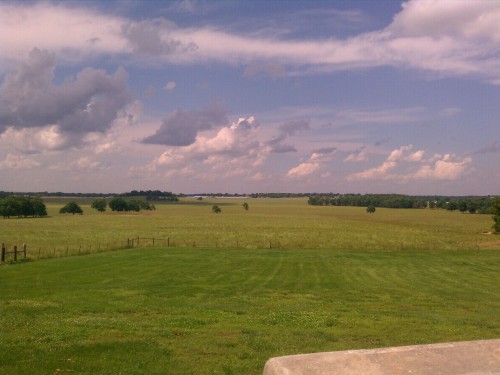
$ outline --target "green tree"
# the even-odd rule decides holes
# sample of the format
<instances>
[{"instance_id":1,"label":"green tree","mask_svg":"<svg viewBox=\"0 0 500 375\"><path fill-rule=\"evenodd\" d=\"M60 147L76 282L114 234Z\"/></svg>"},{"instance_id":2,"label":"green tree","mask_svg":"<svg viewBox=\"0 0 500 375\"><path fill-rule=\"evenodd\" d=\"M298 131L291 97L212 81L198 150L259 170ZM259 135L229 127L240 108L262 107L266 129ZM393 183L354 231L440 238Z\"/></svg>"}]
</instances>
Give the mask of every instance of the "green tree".
<instances>
[{"instance_id":1,"label":"green tree","mask_svg":"<svg viewBox=\"0 0 500 375\"><path fill-rule=\"evenodd\" d=\"M496 198L492 203L491 208L491 212L493 215L494 224L492 228L493 228L495 234L500 234L500 198Z\"/></svg>"},{"instance_id":2,"label":"green tree","mask_svg":"<svg viewBox=\"0 0 500 375\"><path fill-rule=\"evenodd\" d=\"M127 202L128 210L131 211L135 211L137 212L141 210L141 203L137 200L130 200L128 201Z\"/></svg>"},{"instance_id":3,"label":"green tree","mask_svg":"<svg viewBox=\"0 0 500 375\"><path fill-rule=\"evenodd\" d=\"M61 214L70 213L74 215L75 213L82 214L83 214L83 210L81 208L77 203L73 201L74 202L70 202L60 209L59 212Z\"/></svg>"},{"instance_id":4,"label":"green tree","mask_svg":"<svg viewBox=\"0 0 500 375\"><path fill-rule=\"evenodd\" d=\"M369 213L374 213L376 210L375 206L371 205L367 207L366 212Z\"/></svg>"},{"instance_id":5,"label":"green tree","mask_svg":"<svg viewBox=\"0 0 500 375\"><path fill-rule=\"evenodd\" d=\"M249 206L247 202L244 202L242 205L242 206L246 212L247 211L249 210Z\"/></svg>"},{"instance_id":6,"label":"green tree","mask_svg":"<svg viewBox=\"0 0 500 375\"><path fill-rule=\"evenodd\" d=\"M111 199L108 205L112 211L119 211L117 212L127 211L129 210L127 202L122 198L115 198Z\"/></svg>"},{"instance_id":7,"label":"green tree","mask_svg":"<svg viewBox=\"0 0 500 375\"><path fill-rule=\"evenodd\" d=\"M141 201L143 200L139 201L140 207L141 209L146 210L155 210L155 208L153 204L151 204L147 201Z\"/></svg>"},{"instance_id":8,"label":"green tree","mask_svg":"<svg viewBox=\"0 0 500 375\"><path fill-rule=\"evenodd\" d=\"M464 213L468 210L467 203L465 200L459 200L457 204L458 210L463 213Z\"/></svg>"},{"instance_id":9,"label":"green tree","mask_svg":"<svg viewBox=\"0 0 500 375\"><path fill-rule=\"evenodd\" d=\"M453 201L449 201L449 203L447 205L447 210L452 211L453 211L458 209L458 205L457 202Z\"/></svg>"},{"instance_id":10,"label":"green tree","mask_svg":"<svg viewBox=\"0 0 500 375\"><path fill-rule=\"evenodd\" d=\"M35 216L42 217L47 216L47 214L46 207L41 198L37 197L33 198L31 198L31 202L35 213Z\"/></svg>"},{"instance_id":11,"label":"green tree","mask_svg":"<svg viewBox=\"0 0 500 375\"><path fill-rule=\"evenodd\" d=\"M2 200L0 207L1 212L2 216L6 218L10 218L12 216L16 216L20 217L21 207L21 205L19 197L13 196L8 196L3 199Z\"/></svg>"},{"instance_id":12,"label":"green tree","mask_svg":"<svg viewBox=\"0 0 500 375\"><path fill-rule=\"evenodd\" d=\"M6 218L10 218L11 216L24 217L42 217L47 215L46 208L41 198L37 197L12 196L13 195L0 199L0 215Z\"/></svg>"},{"instance_id":13,"label":"green tree","mask_svg":"<svg viewBox=\"0 0 500 375\"><path fill-rule=\"evenodd\" d=\"M104 199L97 199L92 202L91 207L95 209L100 212L102 212L106 211L107 203L108 202Z\"/></svg>"},{"instance_id":14,"label":"green tree","mask_svg":"<svg viewBox=\"0 0 500 375\"><path fill-rule=\"evenodd\" d=\"M213 205L212 207L212 211L217 214L222 212L221 211L221 210L219 206L217 205Z\"/></svg>"}]
</instances>

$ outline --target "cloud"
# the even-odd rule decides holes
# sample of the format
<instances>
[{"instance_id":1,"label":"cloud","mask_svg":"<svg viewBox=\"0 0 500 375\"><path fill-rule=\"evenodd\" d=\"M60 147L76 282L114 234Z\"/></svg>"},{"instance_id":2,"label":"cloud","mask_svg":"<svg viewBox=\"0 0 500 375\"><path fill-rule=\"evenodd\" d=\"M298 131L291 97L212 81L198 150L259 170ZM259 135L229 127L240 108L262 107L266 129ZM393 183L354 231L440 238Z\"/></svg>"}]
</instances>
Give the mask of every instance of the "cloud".
<instances>
[{"instance_id":1,"label":"cloud","mask_svg":"<svg viewBox=\"0 0 500 375\"><path fill-rule=\"evenodd\" d=\"M376 167L352 174L346 177L348 181L377 180L396 180L400 182L406 182L416 180L458 180L467 170L472 161L471 157L460 158L453 154L435 155L427 160L422 159L425 153L422 149L412 153L412 144L393 150L382 164ZM416 170L412 166L418 162L418 166Z\"/></svg>"},{"instance_id":2,"label":"cloud","mask_svg":"<svg viewBox=\"0 0 500 375\"><path fill-rule=\"evenodd\" d=\"M168 91L172 91L176 86L176 83L172 81L168 82L164 87L164 89Z\"/></svg>"},{"instance_id":3,"label":"cloud","mask_svg":"<svg viewBox=\"0 0 500 375\"><path fill-rule=\"evenodd\" d=\"M323 165L329 161L331 161L336 151L336 148L331 147L327 148L324 148L314 151L309 158L309 159L301 163L297 166L291 169L287 172L286 177L293 179L302 178L310 175L320 170L323 166Z\"/></svg>"},{"instance_id":4,"label":"cloud","mask_svg":"<svg viewBox=\"0 0 500 375\"><path fill-rule=\"evenodd\" d=\"M108 75L104 71L86 68L79 72L75 78L69 78L57 86L53 84L55 64L55 56L49 52L40 50L35 48L30 52L28 61L22 64L15 73L10 73L6 75L0 87L0 132L9 127L16 129L51 127L52 130L67 138L67 146L79 144L78 139L91 132L104 132L108 130L121 109L125 107L131 100L127 84L127 73L122 69L118 69L114 75Z\"/></svg>"},{"instance_id":5,"label":"cloud","mask_svg":"<svg viewBox=\"0 0 500 375\"><path fill-rule=\"evenodd\" d=\"M425 153L423 150L419 150L407 156L404 160L410 162L418 162L422 160Z\"/></svg>"},{"instance_id":6,"label":"cloud","mask_svg":"<svg viewBox=\"0 0 500 375\"><path fill-rule=\"evenodd\" d=\"M412 145L408 145L406 146L402 146L398 149L393 150L390 154L387 159L387 161L392 162L399 161L397 160L401 159L404 153L411 150L413 147Z\"/></svg>"},{"instance_id":7,"label":"cloud","mask_svg":"<svg viewBox=\"0 0 500 375\"><path fill-rule=\"evenodd\" d=\"M4 160L0 162L0 169L13 169L17 170L22 169L32 169L40 166L41 163L28 156L24 156L11 154L8 154Z\"/></svg>"},{"instance_id":8,"label":"cloud","mask_svg":"<svg viewBox=\"0 0 500 375\"><path fill-rule=\"evenodd\" d=\"M496 153L500 152L500 142L496 141L489 144L489 145L475 152L475 154L483 154Z\"/></svg>"},{"instance_id":9,"label":"cloud","mask_svg":"<svg viewBox=\"0 0 500 375\"><path fill-rule=\"evenodd\" d=\"M180 39L173 36L171 32L177 29L177 26L171 21L161 18L149 20L144 20L137 22L129 22L121 26L121 30L124 36L129 43L134 53L141 53L155 56L164 55L168 55L176 53L182 53L195 50L198 47L193 43L185 43Z\"/></svg>"},{"instance_id":10,"label":"cloud","mask_svg":"<svg viewBox=\"0 0 500 375\"><path fill-rule=\"evenodd\" d=\"M469 157L461 159L451 154L445 154L441 160L437 160L434 164L423 165L418 171L413 174L405 176L405 179L412 180L426 179L439 180L457 180L464 174L473 160Z\"/></svg>"},{"instance_id":11,"label":"cloud","mask_svg":"<svg viewBox=\"0 0 500 375\"><path fill-rule=\"evenodd\" d=\"M386 179L392 179L393 176L388 176L387 174L390 170L394 169L398 164L394 161L385 160L380 166L368 169L364 171L352 174L347 177L347 181L365 180Z\"/></svg>"},{"instance_id":12,"label":"cloud","mask_svg":"<svg viewBox=\"0 0 500 375\"><path fill-rule=\"evenodd\" d=\"M101 54L120 54L128 51L126 40L120 34L120 27L127 21L121 18L107 15L95 10L77 6L70 6L45 2L32 3L16 2L0 2L0 22L2 29L0 36L0 44L2 48L2 54L0 60L9 61L18 61L23 60L27 53L35 46L41 49L46 49L56 52L62 59L71 62Z\"/></svg>"},{"instance_id":13,"label":"cloud","mask_svg":"<svg viewBox=\"0 0 500 375\"><path fill-rule=\"evenodd\" d=\"M97 171L104 170L109 167L100 161L95 160L90 157L86 156L81 156L74 160L56 163L49 167L50 170L59 171L69 172L84 171Z\"/></svg>"},{"instance_id":14,"label":"cloud","mask_svg":"<svg viewBox=\"0 0 500 375\"><path fill-rule=\"evenodd\" d=\"M187 64L213 62L248 66L246 75L265 74L279 75L285 72L289 75L320 74L330 72L390 66L401 69L412 69L440 76L475 76L497 85L500 72L500 57L497 52L500 41L500 3L496 1L478 0L472 2L447 0L439 1L411 0L403 4L401 10L385 28L341 39L337 38L296 39L284 33L267 33L257 30L247 34L231 32L215 26L208 26L183 28L164 18L146 19L138 21L103 14L96 9L52 3L0 3L0 22L2 29L0 40L4 60L16 60L35 45L56 52L66 61L74 61L106 54L152 63L169 62Z\"/></svg>"},{"instance_id":15,"label":"cloud","mask_svg":"<svg viewBox=\"0 0 500 375\"><path fill-rule=\"evenodd\" d=\"M213 102L200 111L177 110L167 115L164 119L159 129L152 135L143 139L141 143L148 144L158 144L172 146L186 146L194 143L198 132L207 130L226 124L228 111L219 103Z\"/></svg>"},{"instance_id":16,"label":"cloud","mask_svg":"<svg viewBox=\"0 0 500 375\"><path fill-rule=\"evenodd\" d=\"M344 161L353 162L362 162L367 160L366 147L367 146L362 146L362 147L354 151L345 158Z\"/></svg>"},{"instance_id":17,"label":"cloud","mask_svg":"<svg viewBox=\"0 0 500 375\"><path fill-rule=\"evenodd\" d=\"M283 143L283 142L287 137L295 135L297 132L301 131L310 130L309 121L303 120L298 120L296 121L292 121L281 124L278 128L280 132L279 131L279 135L274 138L267 143L271 147L271 151L275 153L280 153L295 152L297 151L295 147L291 145Z\"/></svg>"},{"instance_id":18,"label":"cloud","mask_svg":"<svg viewBox=\"0 0 500 375\"><path fill-rule=\"evenodd\" d=\"M204 181L211 181L215 178L229 178L238 176L252 181L256 180L257 176L263 176L258 169L266 159L269 154L269 148L258 140L259 126L255 119L251 116L247 118L241 118L229 125L221 128L212 136L197 135L196 140L193 144L174 148L169 148L156 158L145 168L149 171L154 172L164 170L169 177L178 176L189 176Z\"/></svg>"},{"instance_id":19,"label":"cloud","mask_svg":"<svg viewBox=\"0 0 500 375\"><path fill-rule=\"evenodd\" d=\"M155 161L155 165L176 165L194 160L201 160L207 164L214 165L221 161L223 158L236 159L240 157L251 157L260 153L265 150L256 138L258 130L258 125L253 117L248 118L242 118L228 126L221 127L215 135L210 137L198 135L195 142L190 145L176 148L169 148L159 157Z\"/></svg>"},{"instance_id":20,"label":"cloud","mask_svg":"<svg viewBox=\"0 0 500 375\"><path fill-rule=\"evenodd\" d=\"M0 142L11 148L15 149L18 152L25 154L37 154L47 150L59 150L64 148L68 143L68 139L60 131L58 126L53 125L40 128L32 128L16 129L12 127L9 128L0 135Z\"/></svg>"}]
</instances>

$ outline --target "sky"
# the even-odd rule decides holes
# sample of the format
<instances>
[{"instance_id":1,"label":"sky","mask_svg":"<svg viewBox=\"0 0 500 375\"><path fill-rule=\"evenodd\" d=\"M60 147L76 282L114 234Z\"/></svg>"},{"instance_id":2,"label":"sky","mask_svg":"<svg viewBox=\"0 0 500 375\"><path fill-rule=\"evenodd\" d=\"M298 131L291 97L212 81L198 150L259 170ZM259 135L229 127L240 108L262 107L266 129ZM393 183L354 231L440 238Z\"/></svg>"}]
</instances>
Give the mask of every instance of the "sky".
<instances>
[{"instance_id":1,"label":"sky","mask_svg":"<svg viewBox=\"0 0 500 375\"><path fill-rule=\"evenodd\" d=\"M338 193L394 193L414 195L500 195L500 0L323 1L184 1L0 1L0 191L26 191L119 193L134 190L158 190L185 193L331 192Z\"/></svg>"}]
</instances>

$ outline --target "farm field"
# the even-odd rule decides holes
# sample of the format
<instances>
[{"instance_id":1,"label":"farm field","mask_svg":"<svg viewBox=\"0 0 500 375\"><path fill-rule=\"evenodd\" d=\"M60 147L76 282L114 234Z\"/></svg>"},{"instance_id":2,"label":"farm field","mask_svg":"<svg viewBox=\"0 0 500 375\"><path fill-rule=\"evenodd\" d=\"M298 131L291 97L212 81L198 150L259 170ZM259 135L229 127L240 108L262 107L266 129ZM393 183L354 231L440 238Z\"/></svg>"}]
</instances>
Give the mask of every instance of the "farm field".
<instances>
[{"instance_id":1,"label":"farm field","mask_svg":"<svg viewBox=\"0 0 500 375\"><path fill-rule=\"evenodd\" d=\"M490 215L466 214L441 210L419 209L377 209L376 213L368 215L363 207L327 207L309 206L306 199L206 199L201 202L186 198L178 204L156 204L156 211L148 211L119 213L108 211L102 214L90 208L90 200L82 201L83 215L58 214L59 209L71 199L46 202L49 217L33 219L0 219L1 231L0 240L9 246L27 244L29 258L34 259L97 252L124 247L131 238L155 238L154 246L225 248L324 248L344 250L421 250L500 249L499 237L483 233L490 231L493 222ZM223 209L221 214L213 214L211 208L214 203ZM139 246L153 246L152 240L142 240ZM246 201L250 206L249 211L244 211L241 204Z\"/></svg>"},{"instance_id":2,"label":"farm field","mask_svg":"<svg viewBox=\"0 0 500 375\"><path fill-rule=\"evenodd\" d=\"M44 260L0 267L1 298L0 373L5 374L52 374L59 373L104 374L260 374L268 357L300 353L492 338L500 337L500 258L497 251L349 251L325 249L202 249L172 248L146 248Z\"/></svg>"}]
</instances>

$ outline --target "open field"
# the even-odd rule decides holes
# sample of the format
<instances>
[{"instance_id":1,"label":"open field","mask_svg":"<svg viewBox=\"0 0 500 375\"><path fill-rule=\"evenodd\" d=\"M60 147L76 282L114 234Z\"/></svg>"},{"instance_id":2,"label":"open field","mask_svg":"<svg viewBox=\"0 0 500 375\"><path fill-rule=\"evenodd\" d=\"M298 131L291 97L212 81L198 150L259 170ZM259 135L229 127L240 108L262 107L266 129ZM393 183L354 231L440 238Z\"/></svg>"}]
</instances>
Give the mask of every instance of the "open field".
<instances>
[{"instance_id":1,"label":"open field","mask_svg":"<svg viewBox=\"0 0 500 375\"><path fill-rule=\"evenodd\" d=\"M58 258L1 267L0 370L1 374L46 374L67 373L92 374L260 374L268 357L298 353L493 338L500 338L500 259L498 251L345 251L325 249L233 249L143 248L76 257Z\"/></svg>"},{"instance_id":2,"label":"open field","mask_svg":"<svg viewBox=\"0 0 500 375\"><path fill-rule=\"evenodd\" d=\"M125 246L128 238L156 238L155 247L168 245L180 247L241 248L317 248L369 250L419 250L500 249L500 238L482 233L490 231L493 222L490 215L466 214L441 210L419 209L408 210L379 208L375 214L367 214L363 207L327 207L309 206L305 199L206 199L200 202L193 199L186 199L178 204L156 204L156 211L142 211L138 213L117 213L108 211L102 214L90 208L89 202L81 204L85 215L62 215L57 213L68 199L57 203L47 203L49 217L36 219L0 219L1 230L0 241L10 246L28 244L28 257L33 259L101 251ZM223 211L220 215L213 214L210 207L217 203ZM244 211L241 205L245 200L250 204L250 211ZM152 242L142 241L143 245L151 246Z\"/></svg>"}]
</instances>

